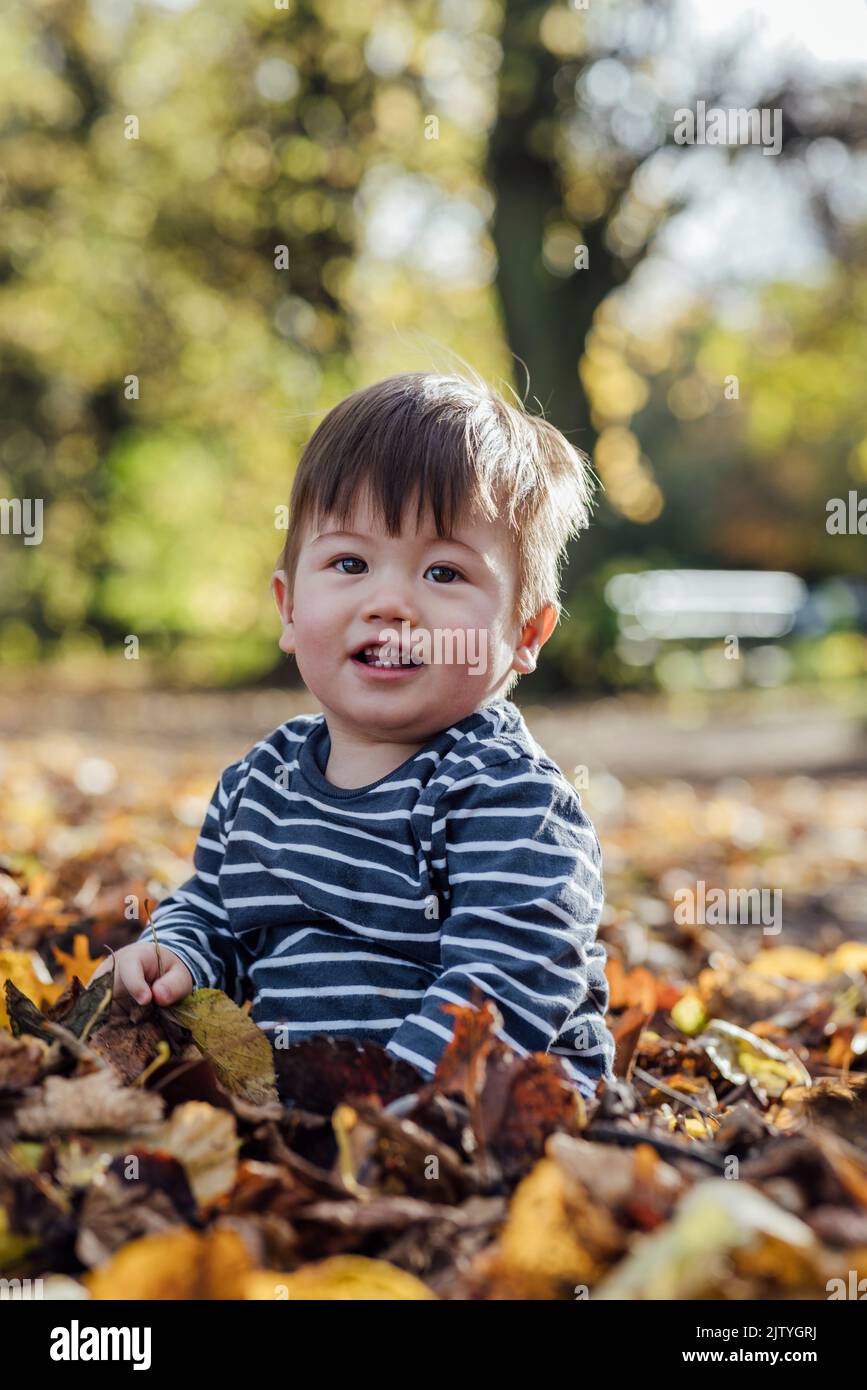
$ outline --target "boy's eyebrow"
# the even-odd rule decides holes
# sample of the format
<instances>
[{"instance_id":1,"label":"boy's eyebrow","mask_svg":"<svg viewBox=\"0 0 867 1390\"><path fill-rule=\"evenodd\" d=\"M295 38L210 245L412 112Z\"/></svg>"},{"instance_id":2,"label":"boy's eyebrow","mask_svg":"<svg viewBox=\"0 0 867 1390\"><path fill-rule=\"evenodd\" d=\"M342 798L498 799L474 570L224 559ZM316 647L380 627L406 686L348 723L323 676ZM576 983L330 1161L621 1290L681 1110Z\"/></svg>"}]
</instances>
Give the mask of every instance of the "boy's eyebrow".
<instances>
[{"instance_id":1,"label":"boy's eyebrow","mask_svg":"<svg viewBox=\"0 0 867 1390\"><path fill-rule=\"evenodd\" d=\"M323 539L333 539L343 537L366 541L373 539L370 535L348 531L334 530L321 532L314 537L311 543L314 544ZM461 547L476 555L481 554L475 548L451 536L439 536L434 534L422 538L423 542L427 544L446 543Z\"/></svg>"},{"instance_id":2,"label":"boy's eyebrow","mask_svg":"<svg viewBox=\"0 0 867 1390\"><path fill-rule=\"evenodd\" d=\"M322 539L344 537L358 539L369 539L360 534L349 531L333 530L329 531L324 531L319 533L313 537L311 543L315 543Z\"/></svg>"}]
</instances>

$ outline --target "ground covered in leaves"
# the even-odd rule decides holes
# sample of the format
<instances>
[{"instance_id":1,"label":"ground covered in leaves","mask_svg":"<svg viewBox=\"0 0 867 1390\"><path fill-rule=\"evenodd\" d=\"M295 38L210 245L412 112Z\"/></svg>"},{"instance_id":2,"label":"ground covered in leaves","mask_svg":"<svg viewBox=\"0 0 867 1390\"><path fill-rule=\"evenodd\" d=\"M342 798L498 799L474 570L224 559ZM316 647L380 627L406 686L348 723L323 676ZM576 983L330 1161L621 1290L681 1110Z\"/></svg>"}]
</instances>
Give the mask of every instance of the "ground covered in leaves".
<instances>
[{"instance_id":1,"label":"ground covered in leaves","mask_svg":"<svg viewBox=\"0 0 867 1390\"><path fill-rule=\"evenodd\" d=\"M608 949L617 1078L585 1106L549 1054L520 1059L496 1038L497 1010L480 997L475 1008L455 1009L455 1036L430 1084L378 1047L319 1037L279 1050L220 992L200 990L173 1009L122 1007L110 995L111 975L90 980L104 953L138 937L145 906L187 876L196 834L219 768L212 757L175 756L170 775L131 746L124 755L96 756L69 739L10 743L0 753L0 1277L39 1277L48 1296L89 1298L608 1299L853 1297L867 1264L867 780L851 778L730 779L701 787L682 780L632 787L602 777L584 795L605 850L607 902L601 933ZM783 928L675 922L675 895L700 881L715 888L780 887Z\"/></svg>"}]
</instances>

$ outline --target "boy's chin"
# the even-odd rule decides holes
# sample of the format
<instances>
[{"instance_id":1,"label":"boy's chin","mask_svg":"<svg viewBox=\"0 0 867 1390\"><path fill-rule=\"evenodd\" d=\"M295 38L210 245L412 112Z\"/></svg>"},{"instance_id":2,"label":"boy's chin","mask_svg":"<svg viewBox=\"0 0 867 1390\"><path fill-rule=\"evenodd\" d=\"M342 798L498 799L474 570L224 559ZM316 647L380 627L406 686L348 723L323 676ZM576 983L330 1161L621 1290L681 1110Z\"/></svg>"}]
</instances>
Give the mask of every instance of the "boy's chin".
<instances>
[{"instance_id":1,"label":"boy's chin","mask_svg":"<svg viewBox=\"0 0 867 1390\"><path fill-rule=\"evenodd\" d=\"M353 690L343 686L339 699L334 688L320 701L348 723L373 734L391 731L402 736L423 738L471 714L484 697L484 692L465 686L459 692L446 690L433 681L429 684L427 671L417 680L395 683L367 681L353 682Z\"/></svg>"}]
</instances>

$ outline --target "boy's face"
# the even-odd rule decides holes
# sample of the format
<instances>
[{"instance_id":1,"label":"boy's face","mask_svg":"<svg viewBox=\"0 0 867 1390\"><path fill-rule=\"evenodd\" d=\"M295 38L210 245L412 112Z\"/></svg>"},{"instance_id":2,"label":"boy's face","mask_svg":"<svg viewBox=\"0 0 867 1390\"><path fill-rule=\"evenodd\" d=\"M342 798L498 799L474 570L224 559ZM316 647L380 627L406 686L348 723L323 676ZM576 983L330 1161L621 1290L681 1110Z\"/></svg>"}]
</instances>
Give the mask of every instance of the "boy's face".
<instances>
[{"instance_id":1,"label":"boy's face","mask_svg":"<svg viewBox=\"0 0 867 1390\"><path fill-rule=\"evenodd\" d=\"M472 712L499 690L510 670L532 671L537 651L553 630L556 615L551 607L521 631L514 619L517 590L517 550L504 521L463 520L449 540L439 539L429 510L416 531L414 509L396 538L374 521L366 500L356 507L343 533L330 518L307 527L300 546L293 592L289 594L283 573L277 570L271 583L284 625L279 645L285 652L294 652L303 681L319 701L330 724L387 740L422 741ZM385 643L392 665L377 666L358 658L360 649ZM422 664L408 664L409 655Z\"/></svg>"}]
</instances>

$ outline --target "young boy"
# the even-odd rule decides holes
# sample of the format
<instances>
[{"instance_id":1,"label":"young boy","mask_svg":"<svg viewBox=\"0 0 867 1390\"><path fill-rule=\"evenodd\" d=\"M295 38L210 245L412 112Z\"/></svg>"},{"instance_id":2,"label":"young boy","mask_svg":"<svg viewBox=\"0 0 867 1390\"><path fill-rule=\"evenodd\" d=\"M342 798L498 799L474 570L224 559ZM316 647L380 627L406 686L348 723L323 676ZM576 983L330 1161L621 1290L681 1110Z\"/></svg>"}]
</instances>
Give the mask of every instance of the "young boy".
<instances>
[{"instance_id":1,"label":"young boy","mask_svg":"<svg viewBox=\"0 0 867 1390\"><path fill-rule=\"evenodd\" d=\"M586 1097L611 1073L615 1045L603 1018L608 1004L604 946L595 937L604 895L600 846L575 789L532 737L508 694L522 673L531 672L559 617L559 568L567 541L588 524L590 492L584 459L550 423L513 406L481 381L407 372L355 392L326 414L304 449L292 490L290 527L271 585L283 624L279 647L291 654L324 713L290 719L222 772L195 850L193 875L152 914L164 962L160 977L150 928L115 956L117 993L167 1006L199 987L220 987L241 1003L251 982L253 1020L282 1046L318 1032L379 1041L430 1079L453 1030L443 1002L468 1003L473 983L495 1002L504 1020L498 1035L519 1053L551 1050Z\"/></svg>"}]
</instances>

